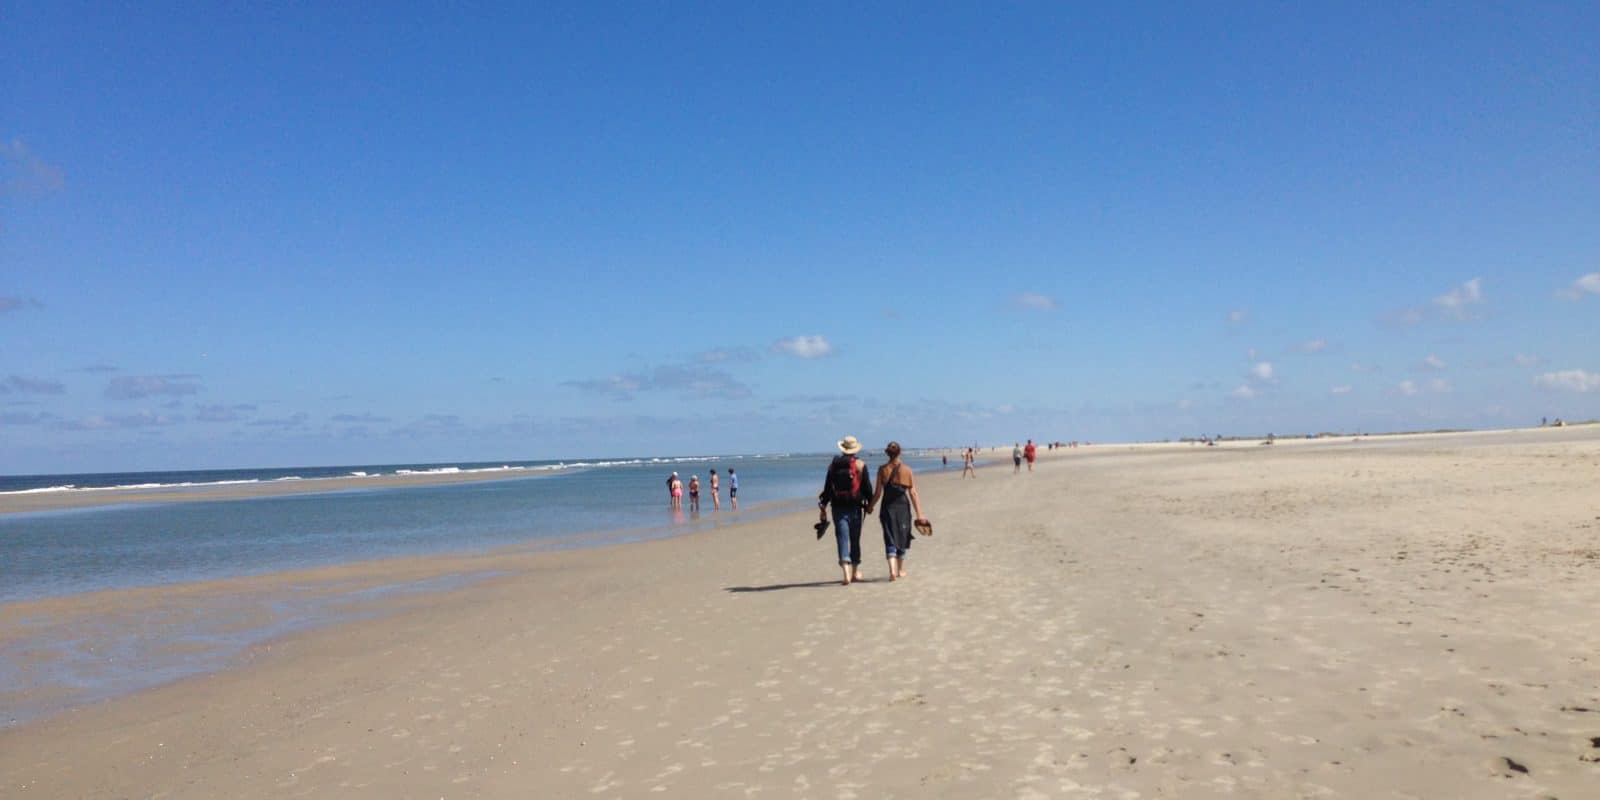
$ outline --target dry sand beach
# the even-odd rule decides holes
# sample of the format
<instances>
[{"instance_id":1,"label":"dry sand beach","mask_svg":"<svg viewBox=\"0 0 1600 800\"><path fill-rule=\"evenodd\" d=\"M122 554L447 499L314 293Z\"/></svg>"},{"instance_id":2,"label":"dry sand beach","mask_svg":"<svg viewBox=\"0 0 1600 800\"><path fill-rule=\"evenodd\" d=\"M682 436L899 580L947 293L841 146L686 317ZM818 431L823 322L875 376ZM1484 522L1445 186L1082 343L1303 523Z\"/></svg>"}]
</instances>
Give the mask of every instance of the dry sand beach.
<instances>
[{"instance_id":1,"label":"dry sand beach","mask_svg":"<svg viewBox=\"0 0 1600 800\"><path fill-rule=\"evenodd\" d=\"M886 583L876 534L866 536L869 583L839 587L828 542L816 542L806 513L664 540L588 550L352 565L347 576L495 568L505 574L459 590L390 602L389 615L287 638L255 650L237 667L0 731L0 795L7 797L824 797L828 798L1265 797L1580 798L1600 795L1600 427L1217 447L1086 448L1045 454L1035 474L988 469L976 480L924 475L922 493L937 535L915 542L905 583ZM18 612L80 613L158 599L148 590L68 599Z\"/></svg>"}]
</instances>

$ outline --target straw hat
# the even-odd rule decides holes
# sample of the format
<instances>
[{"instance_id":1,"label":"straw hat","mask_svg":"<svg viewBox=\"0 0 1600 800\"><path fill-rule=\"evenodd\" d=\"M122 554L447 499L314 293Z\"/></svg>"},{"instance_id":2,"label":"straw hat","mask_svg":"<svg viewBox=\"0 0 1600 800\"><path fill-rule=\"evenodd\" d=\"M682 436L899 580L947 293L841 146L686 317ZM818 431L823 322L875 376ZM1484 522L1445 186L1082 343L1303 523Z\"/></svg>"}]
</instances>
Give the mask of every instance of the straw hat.
<instances>
[{"instance_id":1,"label":"straw hat","mask_svg":"<svg viewBox=\"0 0 1600 800\"><path fill-rule=\"evenodd\" d=\"M853 436L848 435L837 443L838 448L843 454L852 455L859 453L862 448L861 443Z\"/></svg>"}]
</instances>

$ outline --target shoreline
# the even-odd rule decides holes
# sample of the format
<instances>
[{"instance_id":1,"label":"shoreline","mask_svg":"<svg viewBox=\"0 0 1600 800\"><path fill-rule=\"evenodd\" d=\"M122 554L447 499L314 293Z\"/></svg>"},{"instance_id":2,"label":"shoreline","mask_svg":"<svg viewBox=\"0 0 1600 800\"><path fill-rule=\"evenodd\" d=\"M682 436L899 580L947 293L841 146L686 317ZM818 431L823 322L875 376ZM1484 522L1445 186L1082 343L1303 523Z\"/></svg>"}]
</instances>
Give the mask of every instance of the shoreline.
<instances>
[{"instance_id":1,"label":"shoreline","mask_svg":"<svg viewBox=\"0 0 1600 800\"><path fill-rule=\"evenodd\" d=\"M511 470L491 470L482 472L422 473L399 475L347 476L264 481L253 483L227 483L151 488L94 488L45 492L13 493L0 495L0 515L46 511L60 511L116 505L163 503L209 502L293 495L424 487L479 482L523 480L550 477L561 473L555 470L533 471L508 474Z\"/></svg>"},{"instance_id":2,"label":"shoreline","mask_svg":"<svg viewBox=\"0 0 1600 800\"><path fill-rule=\"evenodd\" d=\"M567 474L569 470L514 466L508 469L492 468L454 472L425 472L360 476L351 475L242 483L224 483L161 487L102 487L55 491L26 490L0 494L0 516L24 513L73 510L108 506L165 503L210 502L294 495L425 487L480 482L524 480ZM1279 445L1325 444L1344 442L1388 442L1430 438L1501 436L1580 430L1590 423L1581 423L1560 427L1511 428L1455 431L1353 434L1310 438L1279 437L1272 441ZM1195 441L1094 443L1050 451L1040 446L1040 457L1076 456L1113 450L1187 449L1204 447ZM665 466L676 463L765 457L745 456L671 457ZM1260 445L1266 438L1226 439L1215 446L1222 449ZM984 445L979 453L993 453L996 464L1002 462L1011 445ZM916 450L930 458L941 452L938 448ZM959 454L961 448L950 448L950 453Z\"/></svg>"}]
</instances>

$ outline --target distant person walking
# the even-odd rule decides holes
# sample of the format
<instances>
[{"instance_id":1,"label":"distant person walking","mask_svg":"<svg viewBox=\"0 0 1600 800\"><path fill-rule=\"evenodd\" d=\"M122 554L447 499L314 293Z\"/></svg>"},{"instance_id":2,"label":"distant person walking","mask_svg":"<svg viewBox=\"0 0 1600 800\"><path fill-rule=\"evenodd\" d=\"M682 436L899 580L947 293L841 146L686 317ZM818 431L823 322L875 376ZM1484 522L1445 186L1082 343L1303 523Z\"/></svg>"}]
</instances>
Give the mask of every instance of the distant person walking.
<instances>
[{"instance_id":1,"label":"distant person walking","mask_svg":"<svg viewBox=\"0 0 1600 800\"><path fill-rule=\"evenodd\" d=\"M701 484L697 475L692 475L689 484L690 510L696 513L699 509L699 501Z\"/></svg>"},{"instance_id":2,"label":"distant person walking","mask_svg":"<svg viewBox=\"0 0 1600 800\"><path fill-rule=\"evenodd\" d=\"M866 465L857 455L862 448L855 436L846 436L836 444L841 454L830 461L822 491L818 495L820 521L826 523L831 508L843 585L848 586L854 581L862 580L860 540L863 509L872 498L872 483Z\"/></svg>"},{"instance_id":3,"label":"distant person walking","mask_svg":"<svg viewBox=\"0 0 1600 800\"><path fill-rule=\"evenodd\" d=\"M732 510L738 510L738 500L739 480L734 469L730 468L728 471L730 486L730 504Z\"/></svg>"},{"instance_id":4,"label":"distant person walking","mask_svg":"<svg viewBox=\"0 0 1600 800\"><path fill-rule=\"evenodd\" d=\"M968 448L963 455L963 469L961 477L964 478L970 473L976 479L975 462L975 456L973 448Z\"/></svg>"},{"instance_id":5,"label":"distant person walking","mask_svg":"<svg viewBox=\"0 0 1600 800\"><path fill-rule=\"evenodd\" d=\"M713 500L714 510L720 510L720 488L719 477L717 471L713 467L709 474L709 484L711 496Z\"/></svg>"},{"instance_id":6,"label":"distant person walking","mask_svg":"<svg viewBox=\"0 0 1600 800\"><path fill-rule=\"evenodd\" d=\"M674 511L681 510L683 486L677 472L673 472L668 481L669 492L671 499L671 506Z\"/></svg>"},{"instance_id":7,"label":"distant person walking","mask_svg":"<svg viewBox=\"0 0 1600 800\"><path fill-rule=\"evenodd\" d=\"M913 523L920 523L927 526L924 530L931 533L931 523L926 522L915 487L913 469L900 461L901 445L892 441L884 448L889 461L880 467L877 474L877 488L866 510L869 515L874 506L878 506L890 580L894 581L905 577L904 565L912 539Z\"/></svg>"},{"instance_id":8,"label":"distant person walking","mask_svg":"<svg viewBox=\"0 0 1600 800\"><path fill-rule=\"evenodd\" d=\"M1014 463L1014 474L1020 472L1023 458L1023 452L1019 443L1014 443L1014 446L1012 455Z\"/></svg>"},{"instance_id":9,"label":"distant person walking","mask_svg":"<svg viewBox=\"0 0 1600 800\"><path fill-rule=\"evenodd\" d=\"M1023 451L1024 458L1027 462L1029 473L1033 472L1036 458L1036 446L1029 438Z\"/></svg>"}]
</instances>

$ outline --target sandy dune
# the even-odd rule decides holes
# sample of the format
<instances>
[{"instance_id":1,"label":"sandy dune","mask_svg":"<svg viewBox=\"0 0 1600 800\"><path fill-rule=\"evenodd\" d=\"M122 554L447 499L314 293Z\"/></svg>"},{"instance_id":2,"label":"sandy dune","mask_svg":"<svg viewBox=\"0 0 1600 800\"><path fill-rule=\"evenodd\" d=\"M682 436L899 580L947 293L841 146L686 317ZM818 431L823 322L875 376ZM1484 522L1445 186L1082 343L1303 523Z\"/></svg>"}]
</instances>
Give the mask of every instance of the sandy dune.
<instances>
[{"instance_id":1,"label":"sandy dune","mask_svg":"<svg viewBox=\"0 0 1600 800\"><path fill-rule=\"evenodd\" d=\"M1033 475L990 468L977 481L927 475L923 493L938 534L914 543L906 583L882 581L881 542L869 536L870 583L838 587L828 544L814 541L805 515L616 548L496 557L509 576L407 605L387 617L303 635L258 650L240 667L0 732L0 794L9 797L1039 797L1600 797L1600 429L1268 447L1081 449L1047 457Z\"/></svg>"}]
</instances>

